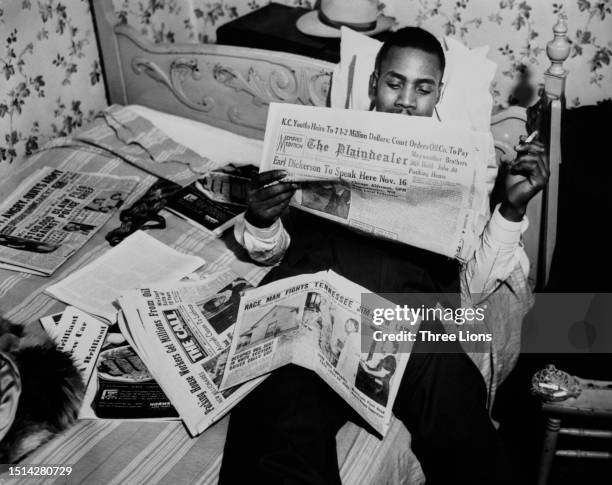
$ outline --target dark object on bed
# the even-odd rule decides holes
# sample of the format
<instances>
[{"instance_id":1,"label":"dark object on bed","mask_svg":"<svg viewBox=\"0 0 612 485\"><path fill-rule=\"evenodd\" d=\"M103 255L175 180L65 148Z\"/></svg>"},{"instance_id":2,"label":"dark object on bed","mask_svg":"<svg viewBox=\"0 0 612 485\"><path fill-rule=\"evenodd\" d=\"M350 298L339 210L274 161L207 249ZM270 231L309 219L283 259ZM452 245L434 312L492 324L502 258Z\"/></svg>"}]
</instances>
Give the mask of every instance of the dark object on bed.
<instances>
[{"instance_id":1,"label":"dark object on bed","mask_svg":"<svg viewBox=\"0 0 612 485\"><path fill-rule=\"evenodd\" d=\"M167 208L178 215L186 218L210 230L216 230L222 226L242 211L232 211L226 205L218 203L212 200L194 186L190 186L183 188L180 192L168 199L168 203Z\"/></svg>"},{"instance_id":2,"label":"dark object on bed","mask_svg":"<svg viewBox=\"0 0 612 485\"><path fill-rule=\"evenodd\" d=\"M159 215L159 211L165 207L167 198L177 193L181 188L179 185L172 182L160 179L137 201L129 208L121 211L119 217L121 222L121 226L111 231L106 235L106 239L111 246L115 246L128 236L138 230L155 229L164 229L166 226L166 222L163 216Z\"/></svg>"},{"instance_id":3,"label":"dark object on bed","mask_svg":"<svg viewBox=\"0 0 612 485\"><path fill-rule=\"evenodd\" d=\"M214 201L232 206L236 206L235 209L246 210L247 185L254 176L258 174L259 170L255 165L237 166L229 164L219 169L209 172L202 178L196 182L199 189Z\"/></svg>"},{"instance_id":4,"label":"dark object on bed","mask_svg":"<svg viewBox=\"0 0 612 485\"><path fill-rule=\"evenodd\" d=\"M48 253L57 250L60 246L42 242L30 240L8 234L0 234L0 245L18 250L27 251L38 253Z\"/></svg>"},{"instance_id":5,"label":"dark object on bed","mask_svg":"<svg viewBox=\"0 0 612 485\"><path fill-rule=\"evenodd\" d=\"M185 217L193 224L202 226L219 234L232 225L235 217L246 210L247 186L254 175L258 173L257 167L251 165L239 167L230 164L220 169L209 172L202 178L171 196L167 198L167 209L181 217Z\"/></svg>"},{"instance_id":6,"label":"dark object on bed","mask_svg":"<svg viewBox=\"0 0 612 485\"><path fill-rule=\"evenodd\" d=\"M203 178L184 188L172 182L160 179L137 201L129 208L120 212L121 226L107 233L106 238L111 246L117 245L125 238L137 230L162 229L166 228L166 220L158 213L161 209L166 208L211 230L219 228L244 210L246 206L246 186L250 180L258 171L256 167L251 165L237 167L231 164L220 169L209 172Z\"/></svg>"},{"instance_id":7,"label":"dark object on bed","mask_svg":"<svg viewBox=\"0 0 612 485\"><path fill-rule=\"evenodd\" d=\"M58 350L56 345L47 336L30 331L26 333L22 327L0 318L0 348L2 364L0 395L0 414L2 431L6 432L0 443L0 463L13 463L73 424L76 419L84 391L84 386L80 374L71 358L65 353ZM14 417L10 419L9 407L13 407Z\"/></svg>"}]
</instances>

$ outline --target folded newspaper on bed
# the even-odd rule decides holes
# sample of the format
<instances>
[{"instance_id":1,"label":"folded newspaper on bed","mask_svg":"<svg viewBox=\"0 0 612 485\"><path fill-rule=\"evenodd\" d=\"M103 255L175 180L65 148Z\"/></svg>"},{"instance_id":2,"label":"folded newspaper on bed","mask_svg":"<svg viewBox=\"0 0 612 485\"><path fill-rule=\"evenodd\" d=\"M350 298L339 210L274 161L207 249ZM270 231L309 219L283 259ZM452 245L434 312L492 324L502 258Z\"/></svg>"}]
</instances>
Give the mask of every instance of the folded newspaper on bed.
<instances>
[{"instance_id":1,"label":"folded newspaper on bed","mask_svg":"<svg viewBox=\"0 0 612 485\"><path fill-rule=\"evenodd\" d=\"M58 349L70 355L77 365L86 387L88 385L101 349L108 331L108 326L94 317L74 307L69 306L61 313L42 317L40 321L47 334L56 342Z\"/></svg>"},{"instance_id":2,"label":"folded newspaper on bed","mask_svg":"<svg viewBox=\"0 0 612 485\"><path fill-rule=\"evenodd\" d=\"M478 236L475 227L476 217L487 202L485 183L486 162L493 145L491 133L474 132L459 124L438 121L432 118L412 117L398 114L332 109L272 103L269 110L260 170L285 169L289 174L286 180L299 182L302 188L295 195L292 204L301 209L378 236L405 243L461 260L469 259L474 251Z\"/></svg>"},{"instance_id":3,"label":"folded newspaper on bed","mask_svg":"<svg viewBox=\"0 0 612 485\"><path fill-rule=\"evenodd\" d=\"M45 276L51 274L92 237L124 202L137 184L138 178L59 170L44 166L35 172L9 194L2 194L4 199L0 204L0 268L31 273ZM9 189L3 185L2 192Z\"/></svg>"},{"instance_id":4,"label":"folded newspaper on bed","mask_svg":"<svg viewBox=\"0 0 612 485\"><path fill-rule=\"evenodd\" d=\"M156 284L135 290L125 291L118 300L125 317L118 319L121 331L172 403L191 434L195 436L217 421L264 378L256 379L242 386L220 391L219 387L227 359L229 346L241 295L251 284L229 270L193 283L182 283Z\"/></svg>"},{"instance_id":5,"label":"folded newspaper on bed","mask_svg":"<svg viewBox=\"0 0 612 485\"><path fill-rule=\"evenodd\" d=\"M392 408L409 355L395 346L386 346L377 341L366 342L367 349L362 348L362 325L368 325L372 311L361 303L361 295L369 291L330 271L326 271L280 280L246 292L241 301L236 326L220 389L226 389L269 372L289 363L300 365L314 371L370 424L376 430L384 436L390 423Z\"/></svg>"}]
</instances>

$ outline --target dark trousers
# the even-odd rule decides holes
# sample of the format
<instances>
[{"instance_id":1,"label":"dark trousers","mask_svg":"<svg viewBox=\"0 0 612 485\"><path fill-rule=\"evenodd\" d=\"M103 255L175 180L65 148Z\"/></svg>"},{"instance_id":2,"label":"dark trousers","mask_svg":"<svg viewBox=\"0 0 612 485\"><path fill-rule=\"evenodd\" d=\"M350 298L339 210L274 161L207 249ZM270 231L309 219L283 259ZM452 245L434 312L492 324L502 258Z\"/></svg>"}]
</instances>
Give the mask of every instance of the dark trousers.
<instances>
[{"instance_id":1,"label":"dark trousers","mask_svg":"<svg viewBox=\"0 0 612 485\"><path fill-rule=\"evenodd\" d=\"M340 484L335 438L338 431L348 420L363 424L352 408L313 372L291 364L276 371L232 410L219 482L223 485L249 483L284 484ZM394 414L405 424L412 436L412 449L422 465L428 484L495 484L512 483L500 441L486 410L486 388L478 370L465 353L417 353L415 349L406 368L393 409Z\"/></svg>"},{"instance_id":2,"label":"dark trousers","mask_svg":"<svg viewBox=\"0 0 612 485\"><path fill-rule=\"evenodd\" d=\"M365 425L348 404L312 371L291 365L276 370L232 410L219 482L223 485L254 483L293 485L340 484L336 448L336 433L349 420ZM395 416L405 424L412 436L412 449L422 465L428 484L482 484L493 485L510 483L501 444L486 410L486 388L480 372L456 342L430 344L417 341L406 368L393 409ZM410 247L362 236L338 226L304 214L296 214L293 221L285 221L293 240L282 264L273 270L262 283L300 274L330 269L374 292L415 293L459 293L458 266L451 260ZM444 332L440 324L433 322L430 331Z\"/></svg>"}]
</instances>

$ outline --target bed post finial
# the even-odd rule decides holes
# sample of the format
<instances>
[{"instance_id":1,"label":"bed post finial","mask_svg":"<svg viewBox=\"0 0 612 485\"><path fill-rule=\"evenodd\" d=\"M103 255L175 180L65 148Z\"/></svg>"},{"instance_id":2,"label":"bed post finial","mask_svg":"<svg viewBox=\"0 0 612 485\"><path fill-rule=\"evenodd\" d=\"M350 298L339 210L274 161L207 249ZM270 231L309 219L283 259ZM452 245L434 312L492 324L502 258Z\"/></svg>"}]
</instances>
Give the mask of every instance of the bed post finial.
<instances>
[{"instance_id":1,"label":"bed post finial","mask_svg":"<svg viewBox=\"0 0 612 485\"><path fill-rule=\"evenodd\" d=\"M550 175L548 184L543 193L542 204L541 235L539 250L537 277L539 287L545 287L550 271L557 235L557 220L559 181L559 168L561 161L561 115L564 104L564 94L567 72L563 66L563 62L569 57L571 46L567 36L568 29L565 15L560 14L557 23L553 28L554 39L547 44L546 53L552 64L544 74L545 82L544 87L547 101L548 116L543 117L549 127L548 146L548 156Z\"/></svg>"},{"instance_id":2,"label":"bed post finial","mask_svg":"<svg viewBox=\"0 0 612 485\"><path fill-rule=\"evenodd\" d=\"M551 64L545 74L545 88L549 98L554 98L559 99L563 96L565 78L567 73L563 66L563 62L569 57L571 46L567 36L568 29L565 15L560 13L557 22L553 28L554 35L554 39L547 43L546 51Z\"/></svg>"},{"instance_id":3,"label":"bed post finial","mask_svg":"<svg viewBox=\"0 0 612 485\"><path fill-rule=\"evenodd\" d=\"M566 22L566 17L563 15L559 15L558 21L553 28L554 35L554 39L547 43L547 47L546 51L548 56L551 61L551 65L548 70L548 73L559 76L565 75L566 71L563 67L563 63L569 56L571 46L567 37L568 28Z\"/></svg>"}]
</instances>

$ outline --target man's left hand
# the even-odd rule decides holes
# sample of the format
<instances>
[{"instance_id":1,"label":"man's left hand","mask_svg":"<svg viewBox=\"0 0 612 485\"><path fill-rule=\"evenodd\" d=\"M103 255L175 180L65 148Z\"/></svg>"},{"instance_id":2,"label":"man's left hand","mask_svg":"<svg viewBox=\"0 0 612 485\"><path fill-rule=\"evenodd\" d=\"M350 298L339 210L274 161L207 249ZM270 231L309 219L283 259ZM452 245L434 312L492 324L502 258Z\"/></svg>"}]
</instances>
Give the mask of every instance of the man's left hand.
<instances>
[{"instance_id":1,"label":"man's left hand","mask_svg":"<svg viewBox=\"0 0 612 485\"><path fill-rule=\"evenodd\" d=\"M517 158L508 170L505 182L506 192L500 208L500 213L505 219L515 222L521 221L525 214L528 202L539 192L544 188L548 181L550 173L548 167L545 148L543 144L537 141L525 144L521 141L516 149L518 154Z\"/></svg>"}]
</instances>

